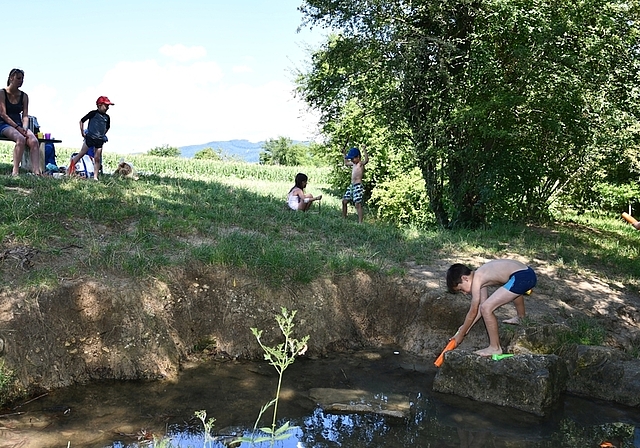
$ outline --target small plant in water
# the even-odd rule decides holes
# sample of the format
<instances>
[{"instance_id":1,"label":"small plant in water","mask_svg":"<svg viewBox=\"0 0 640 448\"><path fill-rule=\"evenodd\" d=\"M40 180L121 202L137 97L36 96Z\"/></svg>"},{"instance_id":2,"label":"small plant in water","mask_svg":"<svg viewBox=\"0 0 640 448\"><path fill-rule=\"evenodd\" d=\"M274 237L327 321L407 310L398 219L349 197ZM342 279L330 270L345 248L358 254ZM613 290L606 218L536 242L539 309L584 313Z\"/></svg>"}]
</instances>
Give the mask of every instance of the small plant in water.
<instances>
[{"instance_id":1,"label":"small plant in water","mask_svg":"<svg viewBox=\"0 0 640 448\"><path fill-rule=\"evenodd\" d=\"M230 445L245 442L254 445L258 443L269 442L272 447L277 440L283 440L291 437L291 431L298 428L287 423L276 429L278 403L284 371L295 361L296 356L304 354L307 349L308 335L299 340L292 337L294 325L293 320L297 312L295 309L290 312L283 306L280 314L275 318L284 337L284 342L273 347L265 346L261 339L263 331L252 327L251 330L264 352L264 358L275 368L279 375L275 398L263 406L256 420L251 436L241 437L233 441ZM195 411L195 416L202 422L204 429L204 447L215 440L211 435L215 420L214 418L206 419L206 410ZM259 428L259 430L267 436L257 437L258 424L265 412L273 405L273 419L270 427Z\"/></svg>"},{"instance_id":2,"label":"small plant in water","mask_svg":"<svg viewBox=\"0 0 640 448\"><path fill-rule=\"evenodd\" d=\"M239 442L248 442L253 444L269 441L272 447L277 440L284 440L291 436L291 430L296 428L287 422L277 429L276 426L278 402L280 393L283 375L284 371L295 361L296 356L304 354L307 349L308 335L299 340L292 337L293 329L294 325L293 320L297 312L296 310L288 311L285 307L281 307L281 314L276 316L276 320L285 339L284 342L273 347L266 346L261 339L263 331L255 328L250 328L264 352L264 358L275 368L279 375L275 398L263 406L254 425L253 431L251 436L238 439ZM259 430L268 436L256 437L256 433L260 420L264 414L273 405L273 415L271 427L263 427Z\"/></svg>"},{"instance_id":3,"label":"small plant in water","mask_svg":"<svg viewBox=\"0 0 640 448\"><path fill-rule=\"evenodd\" d=\"M204 429L204 447L210 442L214 441L214 439L211 435L212 428L214 427L215 418L212 417L207 420L206 417L206 410L195 411L195 416L202 422Z\"/></svg>"}]
</instances>

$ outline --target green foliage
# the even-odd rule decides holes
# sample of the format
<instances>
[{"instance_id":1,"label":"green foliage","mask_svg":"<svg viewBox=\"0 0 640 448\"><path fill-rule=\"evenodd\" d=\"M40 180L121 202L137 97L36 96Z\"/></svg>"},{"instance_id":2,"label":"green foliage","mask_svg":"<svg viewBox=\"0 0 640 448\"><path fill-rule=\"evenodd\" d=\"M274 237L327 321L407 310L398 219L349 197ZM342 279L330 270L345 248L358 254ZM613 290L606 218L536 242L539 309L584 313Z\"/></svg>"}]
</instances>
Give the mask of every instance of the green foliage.
<instances>
[{"instance_id":1,"label":"green foliage","mask_svg":"<svg viewBox=\"0 0 640 448\"><path fill-rule=\"evenodd\" d=\"M277 411L284 371L294 362L296 357L305 353L307 349L308 335L300 339L293 338L294 320L297 310L289 312L286 307L281 307L281 313L275 317L278 326L284 338L284 342L273 346L265 345L262 340L263 331L256 328L250 328L264 352L264 359L274 367L278 373L278 382L274 399L270 401L262 407L257 418L251 435L237 438L228 445L232 446L245 442L250 444L251 446L265 442L270 442L271 447L278 441L288 439L297 427L287 422L276 428L277 416ZM201 410L194 413L203 425L204 437L203 448L217 441L211 434L216 418L207 418L206 410ZM271 426L258 428L259 422L267 410L273 406L273 417ZM171 447L171 440L168 436L158 440L154 440L155 446ZM258 429L261 433L266 435L258 435Z\"/></svg>"},{"instance_id":2,"label":"green foliage","mask_svg":"<svg viewBox=\"0 0 640 448\"><path fill-rule=\"evenodd\" d=\"M263 145L263 151L259 155L260 164L267 165L281 165L294 166L309 165L311 162L311 156L308 145L298 143L294 144L290 138L280 136L276 139L268 139Z\"/></svg>"},{"instance_id":3,"label":"green foliage","mask_svg":"<svg viewBox=\"0 0 640 448\"><path fill-rule=\"evenodd\" d=\"M276 320L280 330L285 338L284 342L273 346L268 346L263 343L262 339L263 331L255 328L250 328L264 352L264 358L275 368L278 373L278 383L274 399L268 403L262 408L256 421L252 435L249 437L240 438L239 441L248 442L252 444L270 440L271 446L277 441L289 438L292 430L298 428L290 425L288 421L280 427L276 429L277 413L283 375L285 370L294 362L296 357L305 353L307 349L307 344L309 339L308 335L299 340L292 337L293 329L295 325L293 321L297 312L296 310L288 311L285 307L281 307L281 315L276 315ZM256 431L262 415L273 405L273 416L271 427L263 427L259 430L268 435L265 437L256 437Z\"/></svg>"},{"instance_id":4,"label":"green foliage","mask_svg":"<svg viewBox=\"0 0 640 448\"><path fill-rule=\"evenodd\" d=\"M208 444L215 441L215 438L211 435L216 419L212 417L207 420L206 415L207 415L206 410L201 410L199 411L195 411L195 415L201 422L203 426L204 436L204 441L203 446L207 447L207 443Z\"/></svg>"},{"instance_id":5,"label":"green foliage","mask_svg":"<svg viewBox=\"0 0 640 448\"><path fill-rule=\"evenodd\" d=\"M404 176L387 180L377 184L371 195L371 202L376 207L377 215L380 219L400 225L413 225L424 228L429 224L433 224L433 215L430 211L423 177L418 169L415 168Z\"/></svg>"},{"instance_id":6,"label":"green foliage","mask_svg":"<svg viewBox=\"0 0 640 448\"><path fill-rule=\"evenodd\" d=\"M202 160L203 159L220 161L224 159L223 153L222 149L219 148L215 150L209 147L207 147L199 151L194 154L194 159Z\"/></svg>"},{"instance_id":7,"label":"green foliage","mask_svg":"<svg viewBox=\"0 0 640 448\"><path fill-rule=\"evenodd\" d=\"M362 141L387 130L394 136L386 142L402 151L409 151L424 178L430 206L438 223L445 226L471 227L499 221L549 219L552 203L565 195L582 193L617 170L621 160L637 171L637 158L631 157L637 147L638 89L638 6L636 2L594 0L579 3L524 0L473 2L450 0L440 2L391 0L382 6L379 2L308 0L300 7L309 24L340 31L312 54L311 70L298 76L299 94L310 106L320 111L323 130L331 140L343 140L352 101L376 119L376 130L356 132L352 138Z\"/></svg>"},{"instance_id":8,"label":"green foliage","mask_svg":"<svg viewBox=\"0 0 640 448\"><path fill-rule=\"evenodd\" d=\"M11 390L15 379L14 372L6 366L4 360L0 359L0 405L8 401L8 399L13 390Z\"/></svg>"},{"instance_id":9,"label":"green foliage","mask_svg":"<svg viewBox=\"0 0 640 448\"><path fill-rule=\"evenodd\" d=\"M154 156L165 157L180 157L180 150L176 147L172 147L167 144L164 145L159 147L152 148L148 151L148 155Z\"/></svg>"},{"instance_id":10,"label":"green foliage","mask_svg":"<svg viewBox=\"0 0 640 448\"><path fill-rule=\"evenodd\" d=\"M572 197L574 205L580 210L589 210L596 211L600 210L609 212L620 213L623 211L627 211L630 206L634 210L640 209L640 186L637 182L622 184L614 184L602 182L597 182L591 186L591 190L585 190L581 197Z\"/></svg>"},{"instance_id":11,"label":"green foliage","mask_svg":"<svg viewBox=\"0 0 640 448\"><path fill-rule=\"evenodd\" d=\"M575 317L567 320L567 330L558 330L554 335L554 340L549 350L555 353L560 353L569 347L575 345L589 345L596 346L603 345L606 335L605 329L594 319L586 317Z\"/></svg>"}]
</instances>

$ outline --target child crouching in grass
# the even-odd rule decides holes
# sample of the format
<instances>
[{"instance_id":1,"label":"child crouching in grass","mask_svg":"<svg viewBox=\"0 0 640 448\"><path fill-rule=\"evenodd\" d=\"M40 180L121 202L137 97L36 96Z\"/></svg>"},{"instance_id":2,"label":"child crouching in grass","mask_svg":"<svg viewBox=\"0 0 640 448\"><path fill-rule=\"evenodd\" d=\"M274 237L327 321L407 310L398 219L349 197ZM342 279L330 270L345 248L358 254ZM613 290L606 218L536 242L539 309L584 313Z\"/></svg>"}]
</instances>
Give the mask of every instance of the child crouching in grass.
<instances>
[{"instance_id":1,"label":"child crouching in grass","mask_svg":"<svg viewBox=\"0 0 640 448\"><path fill-rule=\"evenodd\" d=\"M293 210L307 211L311 207L312 203L322 199L322 195L314 197L313 195L304 193L304 189L307 187L308 178L306 174L302 173L298 173L295 178L295 184L288 193L287 202L288 206Z\"/></svg>"}]
</instances>

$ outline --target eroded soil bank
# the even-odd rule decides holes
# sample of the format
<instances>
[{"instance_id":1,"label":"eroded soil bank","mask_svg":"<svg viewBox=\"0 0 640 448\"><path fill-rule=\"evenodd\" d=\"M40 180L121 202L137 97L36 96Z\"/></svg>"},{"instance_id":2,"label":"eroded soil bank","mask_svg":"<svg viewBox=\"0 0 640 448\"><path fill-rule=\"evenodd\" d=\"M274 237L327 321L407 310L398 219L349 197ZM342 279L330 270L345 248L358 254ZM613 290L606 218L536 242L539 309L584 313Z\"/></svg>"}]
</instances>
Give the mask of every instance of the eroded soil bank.
<instances>
[{"instance_id":1,"label":"eroded soil bank","mask_svg":"<svg viewBox=\"0 0 640 448\"><path fill-rule=\"evenodd\" d=\"M166 276L169 280L134 281L122 278L82 279L64 283L55 290L36 289L18 292L7 286L0 290L0 338L4 341L0 358L15 373L19 391L30 394L98 379L142 379L175 378L184 360L200 357L262 358L262 353L249 328L255 327L264 331L263 341L269 344L282 341L274 317L282 307L297 311L295 337L310 336L307 357L320 357L332 351L391 345L419 357L432 360L461 323L468 308L469 299L464 296L447 294L443 279L450 260L431 266L406 265L407 274L399 278L360 273L354 276L319 278L310 284L269 287L265 280L237 270L199 267L186 268ZM596 318L607 331L607 344L627 350L640 346L640 300L619 285L610 285L596 277L582 278L558 273L548 265L534 266L539 275L539 283L532 296L526 298L528 317L534 321L549 323L584 314ZM487 342L484 327L479 322L462 345L465 349L482 348ZM499 310L500 319L512 317L515 311L510 305ZM514 334L513 326L501 328L501 335ZM477 266L483 260L467 260Z\"/></svg>"}]
</instances>

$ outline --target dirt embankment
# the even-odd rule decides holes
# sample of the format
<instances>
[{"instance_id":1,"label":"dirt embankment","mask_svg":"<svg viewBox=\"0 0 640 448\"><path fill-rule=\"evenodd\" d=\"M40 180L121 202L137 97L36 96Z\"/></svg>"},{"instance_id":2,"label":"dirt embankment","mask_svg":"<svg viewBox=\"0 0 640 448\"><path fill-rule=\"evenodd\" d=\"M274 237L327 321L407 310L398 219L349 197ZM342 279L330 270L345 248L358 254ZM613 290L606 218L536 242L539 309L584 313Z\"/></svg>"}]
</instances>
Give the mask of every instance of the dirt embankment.
<instances>
[{"instance_id":1,"label":"dirt embankment","mask_svg":"<svg viewBox=\"0 0 640 448\"><path fill-rule=\"evenodd\" d=\"M268 287L264 281L246 272L200 267L173 272L168 281L149 280L143 282L112 278L105 280L85 279L64 283L55 290L36 289L18 293L7 285L0 292L0 337L4 343L0 358L16 375L20 388L30 393L97 379L140 379L173 378L179 371L181 362L202 349L207 356L261 357L262 353L249 328L255 327L264 331L263 342L274 343L282 341L274 317L282 307L297 311L294 336L310 335L308 356L321 356L330 351L369 346L391 345L429 360L433 359L462 322L470 300L464 296L447 294L443 275L451 261L444 261L434 266L407 265L407 275L394 278L361 273L347 277L320 278L308 285L287 285L277 288ZM526 298L528 317L537 322L560 322L568 317L583 314L597 318L608 331L607 344L627 349L640 345L640 297L626 293L622 285L608 284L595 277L586 279L567 275L560 277L549 265L534 265L540 281L532 296ZM461 348L481 348L487 345L486 333L480 322L471 332ZM512 317L516 311L509 305L498 310L500 319ZM464 260L476 266L486 260Z\"/></svg>"}]
</instances>

